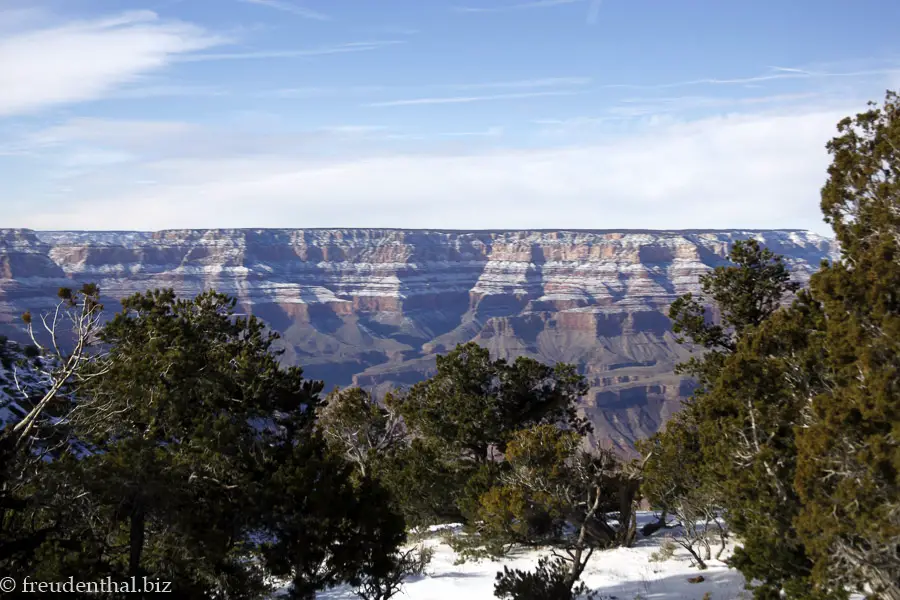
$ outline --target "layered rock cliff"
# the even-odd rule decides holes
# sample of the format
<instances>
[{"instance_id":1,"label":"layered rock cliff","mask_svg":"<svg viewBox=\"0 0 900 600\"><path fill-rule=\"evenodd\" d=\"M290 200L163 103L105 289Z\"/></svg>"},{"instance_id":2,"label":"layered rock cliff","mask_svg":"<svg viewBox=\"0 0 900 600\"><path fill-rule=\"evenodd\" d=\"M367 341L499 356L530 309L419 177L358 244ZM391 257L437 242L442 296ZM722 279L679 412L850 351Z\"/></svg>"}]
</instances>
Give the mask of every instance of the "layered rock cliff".
<instances>
[{"instance_id":1,"label":"layered rock cliff","mask_svg":"<svg viewBox=\"0 0 900 600\"><path fill-rule=\"evenodd\" d=\"M465 341L475 340L501 357L532 356L546 362L576 362L592 385L583 407L596 426L598 443L627 447L631 441L655 431L690 391L690 382L673 374L673 366L687 354L674 340L665 311L677 295L697 290L697 276L724 261L731 243L753 237L785 257L797 279L804 282L822 261L837 253L833 241L804 231L426 231L355 229L323 230L173 230L157 232L41 232L26 230L0 230L0 332L14 338L21 335L15 324L21 311L50 308L59 286L98 282L108 306L134 292L169 286L185 297L212 288L236 296L243 311L257 315L283 334L287 360L303 365L309 377L324 379L329 386L356 384L379 391L416 382L432 372L435 356Z\"/></svg>"}]
</instances>

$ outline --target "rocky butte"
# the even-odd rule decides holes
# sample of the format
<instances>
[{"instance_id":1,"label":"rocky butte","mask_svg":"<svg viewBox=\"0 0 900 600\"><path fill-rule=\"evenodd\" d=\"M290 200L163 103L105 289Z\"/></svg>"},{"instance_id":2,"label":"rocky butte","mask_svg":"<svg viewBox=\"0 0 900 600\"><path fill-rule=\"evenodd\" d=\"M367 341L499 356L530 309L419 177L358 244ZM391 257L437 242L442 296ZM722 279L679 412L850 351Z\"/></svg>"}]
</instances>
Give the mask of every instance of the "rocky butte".
<instances>
[{"instance_id":1,"label":"rocky butte","mask_svg":"<svg viewBox=\"0 0 900 600\"><path fill-rule=\"evenodd\" d=\"M821 262L837 255L835 242L809 232L793 230L764 231L712 230L668 231L458 231L367 229L309 229L171 230L156 232L54 232L0 229L0 334L21 339L18 317L26 308L35 312L52 307L57 287L99 283L107 306L132 293L160 287L173 287L179 295L190 296L210 288L235 296L244 312L259 316L283 335L287 361L301 364L309 377L324 379L329 386L355 384L382 393L391 387L410 385L433 372L435 356L471 339L502 357L531 356L545 362L574 362L592 385L583 407L594 423L598 443L628 449L632 440L655 432L691 390L691 382L673 374L674 364L688 355L675 341L666 312L676 295L698 291L698 276L723 262L734 241L754 237L784 257L799 281L805 281Z\"/></svg>"}]
</instances>

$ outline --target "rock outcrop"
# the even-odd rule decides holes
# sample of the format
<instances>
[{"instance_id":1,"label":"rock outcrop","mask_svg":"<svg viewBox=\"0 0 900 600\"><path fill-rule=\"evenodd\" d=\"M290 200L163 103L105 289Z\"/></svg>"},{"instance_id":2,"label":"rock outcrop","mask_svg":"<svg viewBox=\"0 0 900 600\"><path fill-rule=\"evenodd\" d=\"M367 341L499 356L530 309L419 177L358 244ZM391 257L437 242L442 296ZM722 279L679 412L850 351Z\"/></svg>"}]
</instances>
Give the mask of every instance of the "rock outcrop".
<instances>
[{"instance_id":1,"label":"rock outcrop","mask_svg":"<svg viewBox=\"0 0 900 600\"><path fill-rule=\"evenodd\" d=\"M434 369L434 356L471 339L503 357L532 356L546 362L576 362L591 382L591 390L583 405L597 428L597 443L627 448L633 440L657 430L690 391L690 382L673 374L673 366L687 354L675 341L665 312L675 296L697 290L698 275L723 262L733 241L754 237L785 257L797 279L804 282L823 260L836 255L833 241L804 231L447 231L362 229L321 230L173 230L157 232L42 232L27 230L0 230L0 333L19 338L18 314L51 307L57 287L92 282L99 284L108 307L133 292L167 286L188 297L211 287L236 297L243 311L259 316L284 335L285 359L303 365L309 377L324 379L329 386L357 384L380 392L419 381Z\"/></svg>"}]
</instances>

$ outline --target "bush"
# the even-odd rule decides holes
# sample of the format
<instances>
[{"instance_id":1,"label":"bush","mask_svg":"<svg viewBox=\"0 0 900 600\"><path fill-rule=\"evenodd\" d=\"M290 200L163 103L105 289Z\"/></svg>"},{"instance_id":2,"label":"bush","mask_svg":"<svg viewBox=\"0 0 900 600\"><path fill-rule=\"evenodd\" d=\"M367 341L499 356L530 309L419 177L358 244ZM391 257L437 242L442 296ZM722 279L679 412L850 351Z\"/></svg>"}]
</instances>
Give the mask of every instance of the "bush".
<instances>
[{"instance_id":1,"label":"bush","mask_svg":"<svg viewBox=\"0 0 900 600\"><path fill-rule=\"evenodd\" d=\"M388 600L396 595L401 589L402 584L408 577L423 575L434 554L434 549L424 545L420 545L397 553L391 557L391 566L389 570L378 575L366 574L353 593L363 600Z\"/></svg>"},{"instance_id":2,"label":"bush","mask_svg":"<svg viewBox=\"0 0 900 600\"><path fill-rule=\"evenodd\" d=\"M649 558L649 562L664 562L671 559L674 555L677 546L674 540L670 537L666 537L661 544L659 549L651 554Z\"/></svg>"},{"instance_id":3,"label":"bush","mask_svg":"<svg viewBox=\"0 0 900 600\"><path fill-rule=\"evenodd\" d=\"M596 593L591 592L584 583L575 584L572 578L568 561L561 558L542 557L538 562L537 568L533 571L512 570L505 566L502 573L497 573L494 595L498 598L510 600L573 600L582 597L592 600L596 597Z\"/></svg>"}]
</instances>

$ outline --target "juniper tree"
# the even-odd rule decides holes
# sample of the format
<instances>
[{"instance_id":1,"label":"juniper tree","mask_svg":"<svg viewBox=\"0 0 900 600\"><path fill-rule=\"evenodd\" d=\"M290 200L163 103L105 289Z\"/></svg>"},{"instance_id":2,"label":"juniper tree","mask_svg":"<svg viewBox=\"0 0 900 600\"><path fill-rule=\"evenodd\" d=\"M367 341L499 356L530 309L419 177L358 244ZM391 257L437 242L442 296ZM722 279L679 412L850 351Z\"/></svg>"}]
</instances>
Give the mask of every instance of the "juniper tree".
<instances>
[{"instance_id":1,"label":"juniper tree","mask_svg":"<svg viewBox=\"0 0 900 600\"><path fill-rule=\"evenodd\" d=\"M472 342L459 346L446 355L437 357L437 373L429 379L413 386L397 405L409 428L424 437L435 439L473 463L482 464L492 461L503 451L507 442L516 430L543 423L561 423L584 433L590 426L576 413L576 403L588 390L587 384L572 365L560 364L549 366L530 358L520 357L511 363L503 359L491 360L488 350Z\"/></svg>"},{"instance_id":2,"label":"juniper tree","mask_svg":"<svg viewBox=\"0 0 900 600\"><path fill-rule=\"evenodd\" d=\"M384 403L377 403L370 393L360 388L335 389L326 397L324 403L318 410L318 427L331 447L337 452L356 465L357 471L363 476L371 474L373 464L400 450L401 445L407 441L407 435L390 393Z\"/></svg>"},{"instance_id":3,"label":"juniper tree","mask_svg":"<svg viewBox=\"0 0 900 600\"><path fill-rule=\"evenodd\" d=\"M808 294L802 293L790 309L782 308L798 289L780 258L754 240L737 243L730 254L733 265L718 267L701 278L702 299L686 296L674 303L670 312L675 332L707 351L699 358L695 358L679 368L696 377L700 385L686 405L684 417L697 432L686 439L678 426L658 437L664 446L690 443L699 446L693 472L706 480L703 488L713 494L711 500L721 505L734 532L743 541L730 561L748 578L759 582L754 591L757 598L775 597L784 590L790 597L802 597L811 593L809 578L812 564L792 522L800 512L800 501L792 485L797 457L793 428L800 424L804 398L821 386L816 362L821 350L816 332L822 315ZM712 304L721 317L717 324L706 320L701 300Z\"/></svg>"},{"instance_id":4,"label":"juniper tree","mask_svg":"<svg viewBox=\"0 0 900 600\"><path fill-rule=\"evenodd\" d=\"M705 462L699 459L702 451L698 430L690 411L683 411L673 416L666 424L665 431L637 443L637 449L647 457L641 475L641 492L652 504L663 509L660 524L664 526L668 515L675 517L681 526L681 532L674 540L690 553L698 567L706 569L705 561L712 557L708 540L712 536L718 537L720 543L716 558L720 559L726 547L727 531L719 519L721 496L716 479L707 472Z\"/></svg>"},{"instance_id":5,"label":"juniper tree","mask_svg":"<svg viewBox=\"0 0 900 600\"><path fill-rule=\"evenodd\" d=\"M827 144L832 161L820 203L827 222L832 226L841 249L840 260L824 265L811 279L811 288L824 313L822 360L828 383L819 393L805 397L805 421L797 427L799 458L796 484L804 507L797 521L801 536L815 559L814 581L821 590L843 585L869 594L872 598L900 599L900 357L900 96L888 91L884 103L838 123L838 135Z\"/></svg>"},{"instance_id":6,"label":"juniper tree","mask_svg":"<svg viewBox=\"0 0 900 600\"><path fill-rule=\"evenodd\" d=\"M62 531L39 547L34 571L47 579L147 576L173 582L179 597L255 598L267 592L266 574L284 575L292 582L291 594L301 598L342 581L354 582L366 571L380 572L404 536L403 518L391 509L386 492L373 480L353 481L351 464L329 451L314 426L322 383L304 379L300 367L285 367L278 362L277 337L255 318L235 315L235 300L211 291L188 300L178 300L171 290L160 290L123 299L121 312L103 327L101 338L107 352L101 371L82 387L66 422L76 443L49 464L44 482L76 489L79 500L78 513L61 522ZM52 522L61 512L46 508L42 517Z\"/></svg>"},{"instance_id":7,"label":"juniper tree","mask_svg":"<svg viewBox=\"0 0 900 600\"><path fill-rule=\"evenodd\" d=\"M571 593L576 586L590 558L596 550L629 543L633 533L631 510L637 491L636 479L610 451L588 452L580 448L582 440L576 432L563 430L554 425L544 424L514 433L505 449L508 468L489 490L481 495L475 520L467 529L467 535L455 540L464 557L502 556L515 546L537 547L550 546L557 561L543 576L552 576L553 580L543 582L555 589L559 587ZM519 576L507 573L502 579L506 582L501 588L510 594Z\"/></svg>"},{"instance_id":8,"label":"juniper tree","mask_svg":"<svg viewBox=\"0 0 900 600\"><path fill-rule=\"evenodd\" d=\"M504 567L503 571L497 573L494 591L495 597L508 600L575 600L579 598L586 600L592 600L597 597L595 593L591 592L584 583L579 583L573 586L569 582L569 567L564 559L544 556L539 559L537 566L533 571L526 571Z\"/></svg>"},{"instance_id":9,"label":"juniper tree","mask_svg":"<svg viewBox=\"0 0 900 600\"><path fill-rule=\"evenodd\" d=\"M488 350L470 342L437 358L437 373L431 378L412 387L407 393L397 397L395 402L409 432L423 454L413 458L424 470L435 474L416 488L415 496L432 498L437 504L432 515L466 521L472 519L479 496L490 488L504 466L500 461L510 439L518 430L540 424L555 424L583 434L590 431L590 424L577 414L577 403L589 387L573 365L545 365L533 359L521 357L512 362L502 359L492 360ZM431 457L431 465L424 464L425 457ZM451 510L443 504L450 498Z\"/></svg>"}]
</instances>

